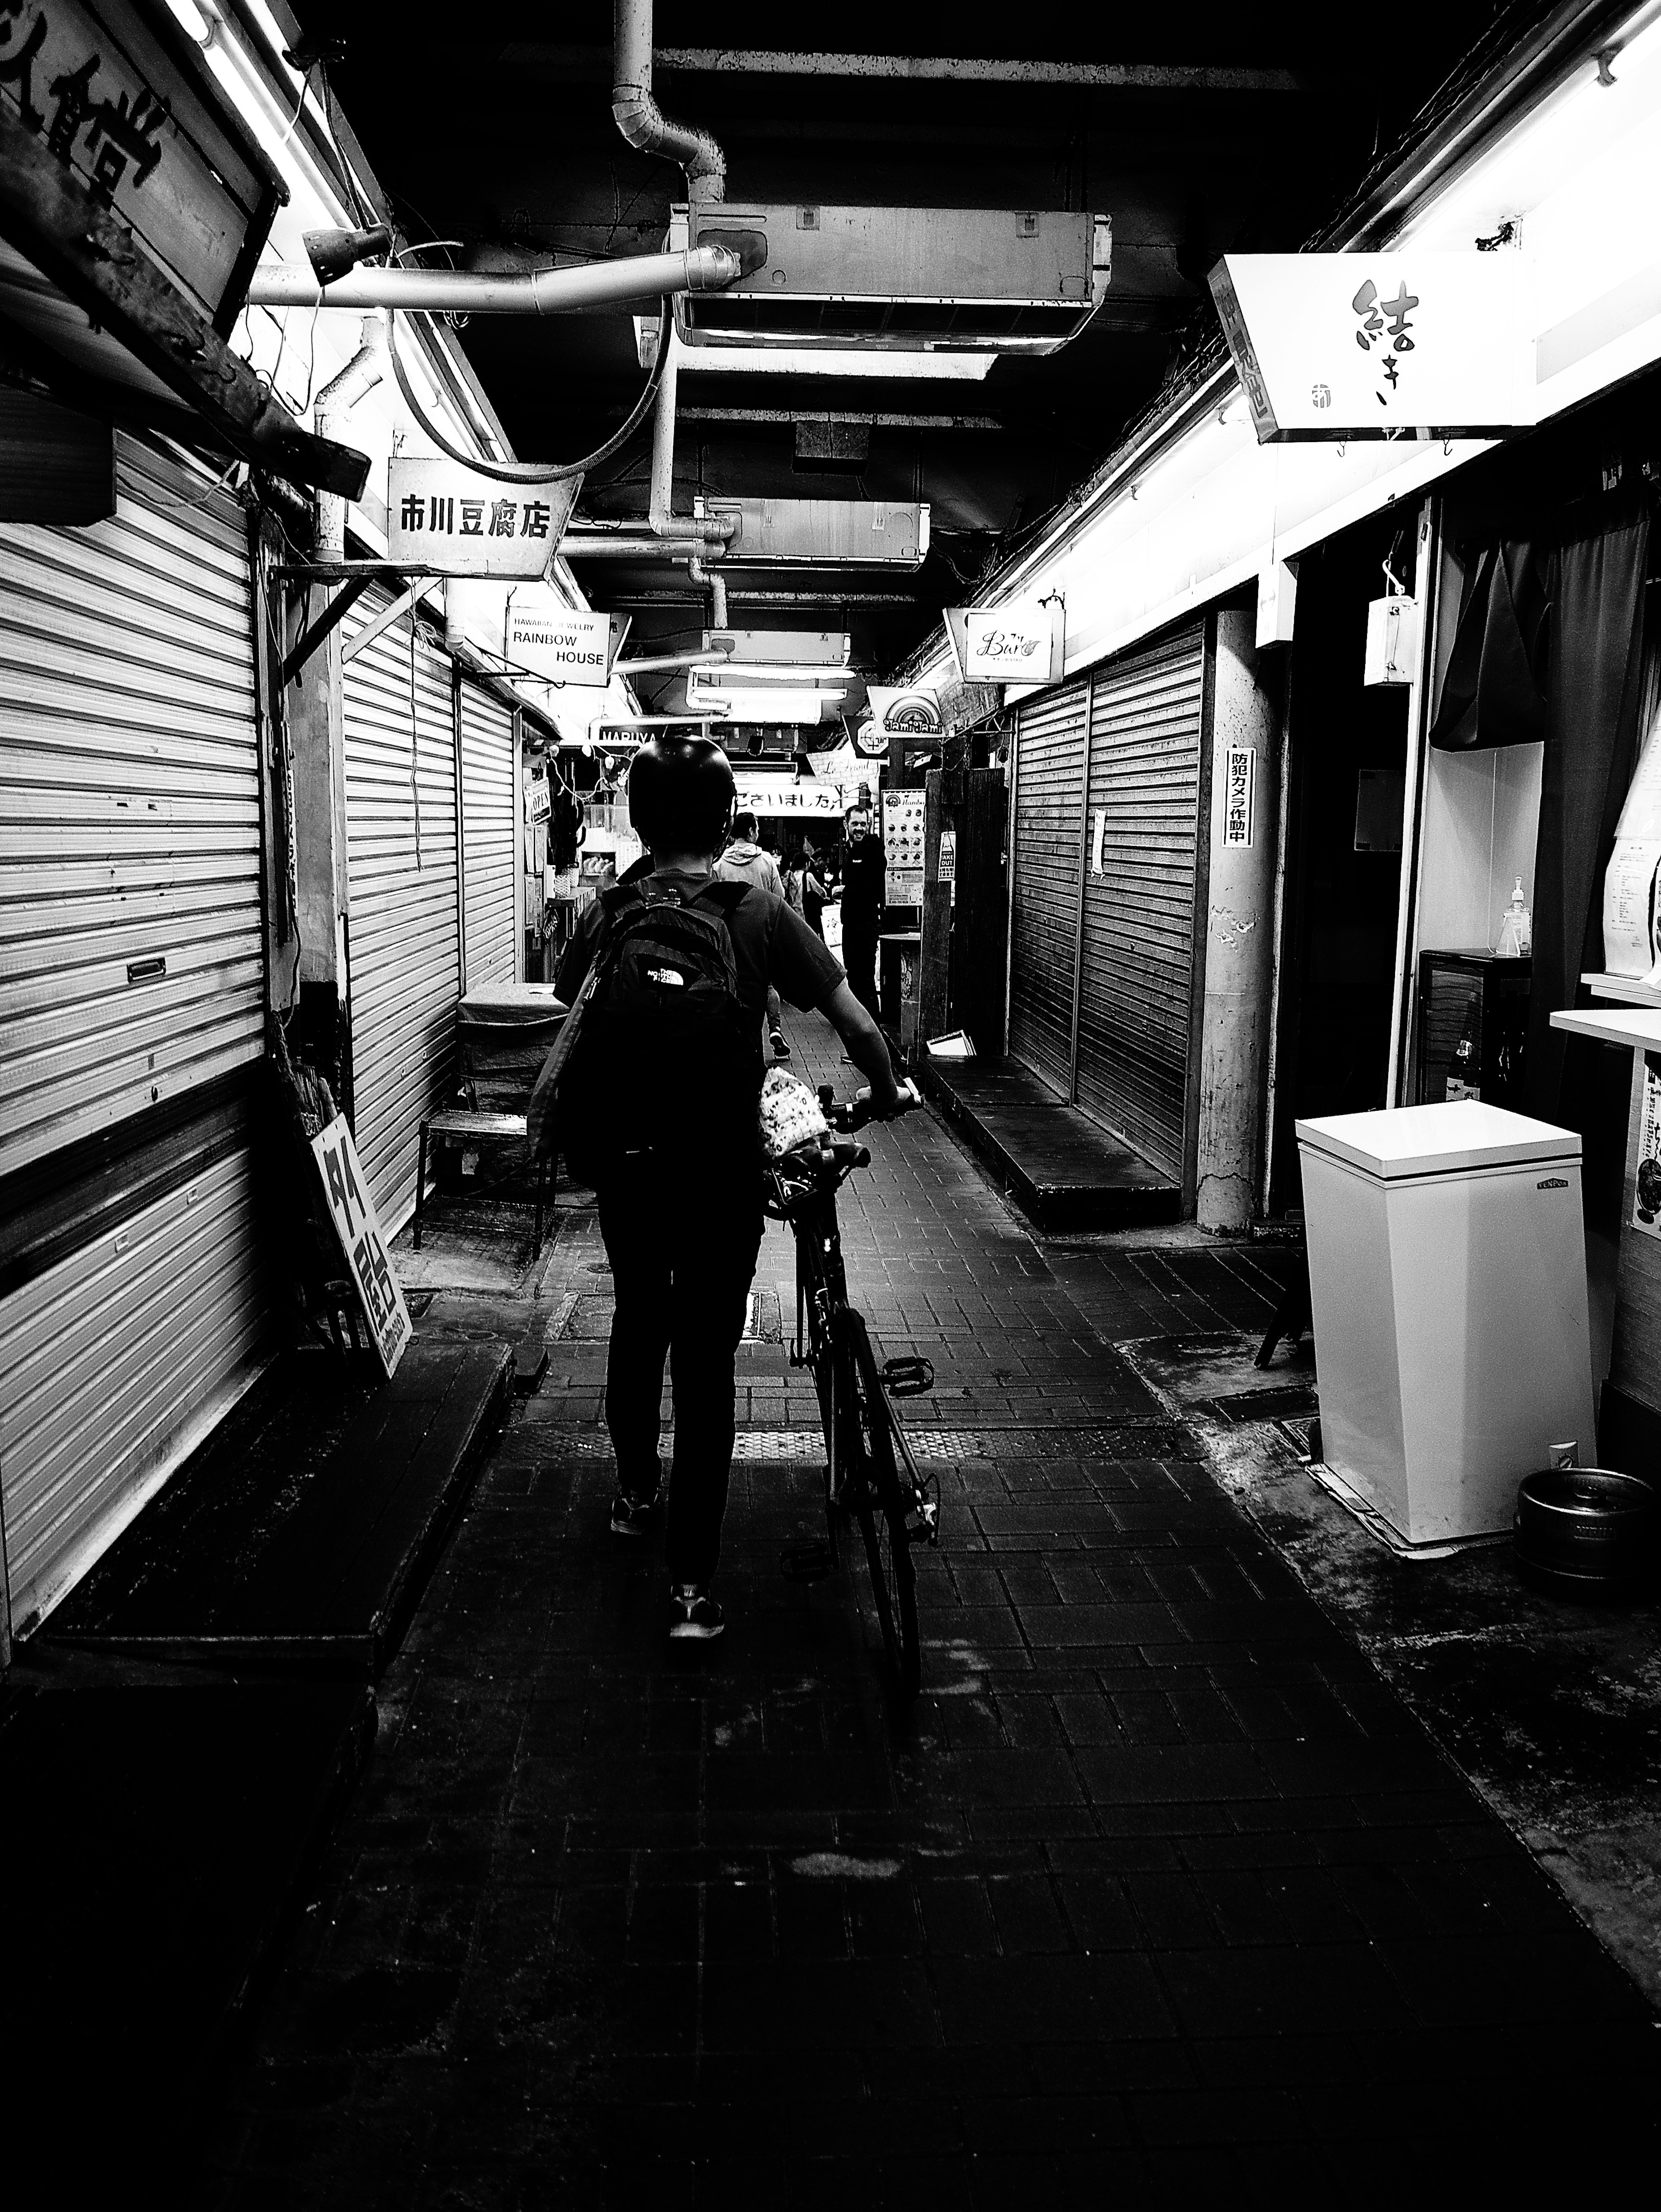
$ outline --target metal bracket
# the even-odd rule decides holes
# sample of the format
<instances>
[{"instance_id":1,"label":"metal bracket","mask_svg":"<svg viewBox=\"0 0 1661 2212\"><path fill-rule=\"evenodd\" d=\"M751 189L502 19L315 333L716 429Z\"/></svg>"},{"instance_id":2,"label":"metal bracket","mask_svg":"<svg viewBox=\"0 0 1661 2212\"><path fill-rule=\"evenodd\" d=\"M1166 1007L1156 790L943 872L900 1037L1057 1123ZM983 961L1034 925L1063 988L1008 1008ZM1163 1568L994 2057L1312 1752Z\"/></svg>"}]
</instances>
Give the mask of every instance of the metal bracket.
<instances>
[{"instance_id":1,"label":"metal bracket","mask_svg":"<svg viewBox=\"0 0 1661 2212\"><path fill-rule=\"evenodd\" d=\"M285 691L372 583L379 582L408 583L411 578L434 580L439 573L429 568L374 560L356 562L339 559L277 565L271 572L273 580L280 584L332 584L339 586L324 611L295 642L283 659L279 672L279 688ZM406 592L405 599L388 611L377 627L396 617L425 588L424 585ZM367 635L353 644L368 642Z\"/></svg>"}]
</instances>

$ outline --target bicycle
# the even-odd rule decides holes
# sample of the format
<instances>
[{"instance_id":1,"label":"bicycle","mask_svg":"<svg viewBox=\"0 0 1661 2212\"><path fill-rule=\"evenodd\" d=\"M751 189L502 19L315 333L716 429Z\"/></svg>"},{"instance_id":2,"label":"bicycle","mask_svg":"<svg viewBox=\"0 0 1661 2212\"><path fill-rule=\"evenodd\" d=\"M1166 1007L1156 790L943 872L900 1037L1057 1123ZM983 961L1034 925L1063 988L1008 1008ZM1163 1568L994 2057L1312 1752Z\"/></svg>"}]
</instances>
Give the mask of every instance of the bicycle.
<instances>
[{"instance_id":1,"label":"bicycle","mask_svg":"<svg viewBox=\"0 0 1661 2212\"><path fill-rule=\"evenodd\" d=\"M849 1304L837 1211L837 1194L851 1172L869 1164L870 1152L852 1135L871 1116L868 1094L839 1103L828 1085L818 1094L830 1133L796 1147L768 1167L767 1211L792 1227L797 1254L797 1314L790 1364L813 1370L828 1458L823 1468L829 1563L817 1545L802 1548L786 1569L811 1580L840 1565L839 1527L852 1518L861 1529L889 1666L897 1694L909 1700L921 1689L921 1662L912 1549L918 1544L939 1545L939 1475L921 1474L891 1401L933 1389L933 1364L922 1358L892 1359L878 1368L864 1316ZM909 1083L902 1091L908 1108L922 1103Z\"/></svg>"}]
</instances>

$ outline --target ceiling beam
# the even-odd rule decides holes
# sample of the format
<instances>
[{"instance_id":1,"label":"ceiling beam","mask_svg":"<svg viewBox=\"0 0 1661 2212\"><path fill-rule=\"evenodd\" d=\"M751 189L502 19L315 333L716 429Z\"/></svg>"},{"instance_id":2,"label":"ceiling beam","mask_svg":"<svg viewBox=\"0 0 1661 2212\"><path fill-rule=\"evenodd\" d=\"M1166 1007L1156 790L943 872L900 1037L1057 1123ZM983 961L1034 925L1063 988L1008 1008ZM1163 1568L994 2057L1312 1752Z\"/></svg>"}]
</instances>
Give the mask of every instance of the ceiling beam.
<instances>
[{"instance_id":1,"label":"ceiling beam","mask_svg":"<svg viewBox=\"0 0 1661 2212\"><path fill-rule=\"evenodd\" d=\"M1311 88L1307 76L1285 69L1135 63L1104 63L864 53L658 46L654 63L665 70L705 74L740 74L1165 91L1270 94L1303 93Z\"/></svg>"},{"instance_id":2,"label":"ceiling beam","mask_svg":"<svg viewBox=\"0 0 1661 2212\"><path fill-rule=\"evenodd\" d=\"M777 409L759 407L680 405L676 411L679 421L792 425L800 420L847 423L879 428L1001 431L1005 426L1001 417L990 415L917 412L867 412L818 409ZM621 415L623 408L608 410Z\"/></svg>"}]
</instances>

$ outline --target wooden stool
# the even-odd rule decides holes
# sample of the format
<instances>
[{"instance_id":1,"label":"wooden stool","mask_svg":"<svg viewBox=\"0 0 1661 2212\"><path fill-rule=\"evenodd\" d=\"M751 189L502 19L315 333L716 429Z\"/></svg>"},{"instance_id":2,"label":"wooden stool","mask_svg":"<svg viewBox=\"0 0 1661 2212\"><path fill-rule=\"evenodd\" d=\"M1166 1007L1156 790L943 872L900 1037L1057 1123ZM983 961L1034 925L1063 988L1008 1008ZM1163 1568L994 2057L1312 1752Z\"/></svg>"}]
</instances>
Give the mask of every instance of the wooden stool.
<instances>
[{"instance_id":1,"label":"wooden stool","mask_svg":"<svg viewBox=\"0 0 1661 2212\"><path fill-rule=\"evenodd\" d=\"M420 1124L417 1178L412 1239L414 1249L420 1250L429 1134L441 1138L458 1138L477 1145L524 1143L527 1140L527 1119L525 1114L478 1112L464 1109L446 1109L423 1119ZM542 1242L545 1196L549 1194L549 1160L545 1157L536 1161L535 1248L539 1254Z\"/></svg>"}]
</instances>

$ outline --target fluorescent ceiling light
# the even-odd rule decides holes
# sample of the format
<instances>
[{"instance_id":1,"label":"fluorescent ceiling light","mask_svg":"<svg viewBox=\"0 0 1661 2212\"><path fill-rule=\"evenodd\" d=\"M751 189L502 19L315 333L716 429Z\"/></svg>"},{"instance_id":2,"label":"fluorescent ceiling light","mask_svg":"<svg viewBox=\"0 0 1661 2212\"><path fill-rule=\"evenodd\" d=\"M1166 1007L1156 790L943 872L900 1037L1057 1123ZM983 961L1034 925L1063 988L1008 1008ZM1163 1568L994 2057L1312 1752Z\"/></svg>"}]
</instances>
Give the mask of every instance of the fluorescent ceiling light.
<instances>
[{"instance_id":1,"label":"fluorescent ceiling light","mask_svg":"<svg viewBox=\"0 0 1661 2212\"><path fill-rule=\"evenodd\" d=\"M709 343L678 349L678 367L682 376L702 373L891 379L900 380L979 380L984 379L997 356L992 353L861 350L782 346L764 347Z\"/></svg>"}]
</instances>

